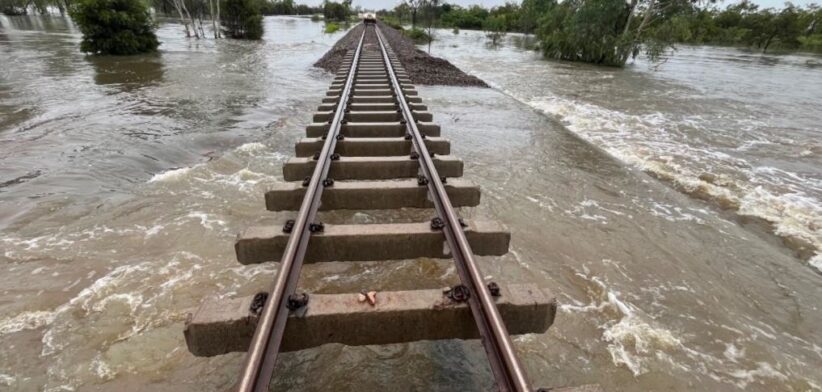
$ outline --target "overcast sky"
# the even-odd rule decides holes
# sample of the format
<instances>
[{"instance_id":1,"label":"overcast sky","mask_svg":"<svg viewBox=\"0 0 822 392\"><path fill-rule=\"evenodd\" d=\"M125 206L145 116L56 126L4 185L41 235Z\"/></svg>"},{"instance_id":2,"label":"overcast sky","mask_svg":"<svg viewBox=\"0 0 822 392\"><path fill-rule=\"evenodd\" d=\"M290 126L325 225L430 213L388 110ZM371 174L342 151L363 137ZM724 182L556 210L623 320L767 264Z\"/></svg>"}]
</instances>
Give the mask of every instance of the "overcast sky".
<instances>
[{"instance_id":1,"label":"overcast sky","mask_svg":"<svg viewBox=\"0 0 822 392\"><path fill-rule=\"evenodd\" d=\"M353 0L353 4L368 9L389 9L400 3L400 0ZM446 0L446 2L453 4L465 5L479 4L485 6L494 6L504 4L507 0ZM785 0L751 0L762 8L773 7L781 8L784 4ZM822 0L796 0L792 3L798 6L802 6L813 3L822 4ZM296 0L297 3L301 3L313 5L321 4L323 0ZM719 6L723 9L726 5L739 2L736 0L720 1Z\"/></svg>"}]
</instances>

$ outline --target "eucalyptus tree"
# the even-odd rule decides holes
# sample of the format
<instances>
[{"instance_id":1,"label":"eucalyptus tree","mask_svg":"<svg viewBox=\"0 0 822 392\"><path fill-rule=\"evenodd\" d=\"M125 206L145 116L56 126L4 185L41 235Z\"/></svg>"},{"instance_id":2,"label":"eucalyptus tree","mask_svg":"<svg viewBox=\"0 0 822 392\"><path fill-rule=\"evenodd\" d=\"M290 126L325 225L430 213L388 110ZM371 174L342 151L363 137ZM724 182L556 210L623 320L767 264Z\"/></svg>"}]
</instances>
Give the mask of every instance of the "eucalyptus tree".
<instances>
[{"instance_id":1,"label":"eucalyptus tree","mask_svg":"<svg viewBox=\"0 0 822 392\"><path fill-rule=\"evenodd\" d=\"M424 4L424 0L403 0L403 4L410 10L411 18L412 29L416 28L417 16L420 7Z\"/></svg>"},{"instance_id":2,"label":"eucalyptus tree","mask_svg":"<svg viewBox=\"0 0 822 392\"><path fill-rule=\"evenodd\" d=\"M222 35L218 24L220 19L221 7L219 0L152 0L153 7L157 12L176 15L182 24L186 37L203 38L207 35L204 28L204 19L210 20L212 37L221 39Z\"/></svg>"},{"instance_id":3,"label":"eucalyptus tree","mask_svg":"<svg viewBox=\"0 0 822 392\"><path fill-rule=\"evenodd\" d=\"M261 38L263 33L262 15L256 0L222 0L222 5L221 24L227 36L232 38L257 40Z\"/></svg>"},{"instance_id":4,"label":"eucalyptus tree","mask_svg":"<svg viewBox=\"0 0 822 392\"><path fill-rule=\"evenodd\" d=\"M28 14L29 10L33 10L40 14L47 14L55 8L56 8L62 16L69 10L72 4L72 0L0 0L0 12L7 15L23 15Z\"/></svg>"},{"instance_id":5,"label":"eucalyptus tree","mask_svg":"<svg viewBox=\"0 0 822 392\"><path fill-rule=\"evenodd\" d=\"M491 39L492 45L496 46L501 38L505 36L506 32L506 22L502 16L489 16L483 23L483 29L486 33L487 38Z\"/></svg>"},{"instance_id":6,"label":"eucalyptus tree","mask_svg":"<svg viewBox=\"0 0 822 392\"><path fill-rule=\"evenodd\" d=\"M672 47L675 37L670 34L671 30L654 28L666 23L679 12L692 6L691 0L631 0L629 4L621 0L566 0L560 3L552 1L540 20L538 31L543 52L547 57L568 60L615 66L620 66L643 51L651 61L658 61L666 50Z\"/></svg>"},{"instance_id":7,"label":"eucalyptus tree","mask_svg":"<svg viewBox=\"0 0 822 392\"><path fill-rule=\"evenodd\" d=\"M71 9L71 16L82 32L81 50L86 53L105 55L130 55L155 51L159 45L148 8L141 0L79 0Z\"/></svg>"}]
</instances>

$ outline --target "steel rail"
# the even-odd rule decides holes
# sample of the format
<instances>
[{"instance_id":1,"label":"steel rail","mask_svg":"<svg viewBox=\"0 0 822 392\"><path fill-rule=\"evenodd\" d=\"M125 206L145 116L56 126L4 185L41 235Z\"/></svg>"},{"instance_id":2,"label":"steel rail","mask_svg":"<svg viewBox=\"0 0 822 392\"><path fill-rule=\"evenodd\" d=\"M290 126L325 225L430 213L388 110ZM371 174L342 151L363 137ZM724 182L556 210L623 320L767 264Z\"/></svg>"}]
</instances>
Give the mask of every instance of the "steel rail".
<instances>
[{"instance_id":1,"label":"steel rail","mask_svg":"<svg viewBox=\"0 0 822 392\"><path fill-rule=\"evenodd\" d=\"M428 187L438 215L444 222L443 230L462 282L469 290L468 302L474 319L477 324L490 365L500 391L531 392L527 376L517 357L505 325L488 288L484 283L483 277L473 257L473 252L463 231L461 223L452 205L416 122L397 77L381 31L375 26L377 36L387 72L399 105L406 123L406 129L412 139L414 148L417 152L421 170L428 181Z\"/></svg>"},{"instance_id":2,"label":"steel rail","mask_svg":"<svg viewBox=\"0 0 822 392\"><path fill-rule=\"evenodd\" d=\"M267 391L272 377L283 334L289 313L287 306L289 298L295 291L311 233L310 228L316 217L324 186L321 182L327 176L347 105L350 98L363 45L366 30L365 25L348 72L346 83L342 91L332 120L316 165L307 187L306 193L295 221L280 263L280 267L262 311L243 366L237 388L238 392L258 392Z\"/></svg>"}]
</instances>

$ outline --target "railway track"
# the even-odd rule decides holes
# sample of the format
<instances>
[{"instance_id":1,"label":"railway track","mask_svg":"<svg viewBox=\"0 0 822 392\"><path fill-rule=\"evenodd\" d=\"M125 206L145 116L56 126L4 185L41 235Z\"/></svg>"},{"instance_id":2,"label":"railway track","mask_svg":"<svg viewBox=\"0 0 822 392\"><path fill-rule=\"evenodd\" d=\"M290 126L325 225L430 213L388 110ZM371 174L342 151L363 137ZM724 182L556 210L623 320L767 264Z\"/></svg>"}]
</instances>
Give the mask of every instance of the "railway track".
<instances>
[{"instance_id":1,"label":"railway track","mask_svg":"<svg viewBox=\"0 0 822 392\"><path fill-rule=\"evenodd\" d=\"M480 188L462 179L462 162L450 156L450 142L443 137L377 25L366 24L356 49L349 52L303 139L296 144L296 156L283 165L284 182L265 194L266 208L275 211L297 211L297 216L280 227L253 227L240 234L234 247L241 264L280 260L280 266L270 289L252 297L229 299L209 299L187 320L185 334L189 350L196 355L209 356L248 349L237 391L268 391L278 354L333 342L354 345L399 343L420 340L480 338L499 391L531 391L530 383L512 345L509 333L543 333L553 322L556 306L550 291L530 285L506 285L485 281L474 255L498 256L507 252L510 236L498 223L460 220L457 208L479 204ZM421 257L453 259L461 283L445 290L422 290L311 295L297 291L303 263L411 259ZM400 208L434 209L433 218L428 222L355 225L322 224L320 210L371 210Z\"/></svg>"}]
</instances>

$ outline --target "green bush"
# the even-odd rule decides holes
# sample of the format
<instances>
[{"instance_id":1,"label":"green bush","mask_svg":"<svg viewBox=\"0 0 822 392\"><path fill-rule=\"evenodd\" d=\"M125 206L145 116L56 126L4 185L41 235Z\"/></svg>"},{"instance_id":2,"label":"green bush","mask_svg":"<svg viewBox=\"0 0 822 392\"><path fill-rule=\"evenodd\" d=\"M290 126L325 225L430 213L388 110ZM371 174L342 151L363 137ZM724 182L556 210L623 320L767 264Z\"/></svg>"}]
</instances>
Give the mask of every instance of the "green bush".
<instances>
[{"instance_id":1,"label":"green bush","mask_svg":"<svg viewBox=\"0 0 822 392\"><path fill-rule=\"evenodd\" d=\"M18 0L0 0L0 13L10 16L26 15L28 11L27 8L29 2L25 2Z\"/></svg>"},{"instance_id":2,"label":"green bush","mask_svg":"<svg viewBox=\"0 0 822 392\"><path fill-rule=\"evenodd\" d=\"M222 0L221 7L221 23L227 36L239 39L251 39L256 40L261 38L263 33L262 16L257 4L256 0Z\"/></svg>"},{"instance_id":3,"label":"green bush","mask_svg":"<svg viewBox=\"0 0 822 392\"><path fill-rule=\"evenodd\" d=\"M107 55L130 55L155 51L159 45L147 6L139 0L78 0L71 9L70 14L82 32L81 50L87 53Z\"/></svg>"},{"instance_id":4,"label":"green bush","mask_svg":"<svg viewBox=\"0 0 822 392\"><path fill-rule=\"evenodd\" d=\"M801 43L801 48L804 50L814 52L822 52L822 34L816 34L804 37L800 37L799 39Z\"/></svg>"},{"instance_id":5,"label":"green bush","mask_svg":"<svg viewBox=\"0 0 822 392\"><path fill-rule=\"evenodd\" d=\"M324 32L328 34L331 34L336 32L340 30L341 26L337 23L331 22L327 22L325 25Z\"/></svg>"},{"instance_id":6,"label":"green bush","mask_svg":"<svg viewBox=\"0 0 822 392\"><path fill-rule=\"evenodd\" d=\"M505 24L505 20L501 17L497 16L489 16L483 23L483 29L486 33L486 36L491 39L493 44L497 45L500 40L505 34L506 28Z\"/></svg>"},{"instance_id":7,"label":"green bush","mask_svg":"<svg viewBox=\"0 0 822 392\"><path fill-rule=\"evenodd\" d=\"M432 41L432 37L423 30L418 28L413 28L409 30L403 30L402 32L417 43L428 43Z\"/></svg>"},{"instance_id":8,"label":"green bush","mask_svg":"<svg viewBox=\"0 0 822 392\"><path fill-rule=\"evenodd\" d=\"M342 3L338 3L330 1L326 1L323 5L323 12L325 20L330 21L339 21L343 22L347 20L350 13L350 2L344 1Z\"/></svg>"},{"instance_id":9,"label":"green bush","mask_svg":"<svg viewBox=\"0 0 822 392\"><path fill-rule=\"evenodd\" d=\"M545 56L549 58L614 66L623 66L629 56L638 49L638 43L624 41L623 31L628 11L623 0L569 0L554 5L539 21L538 35L541 41L541 47Z\"/></svg>"},{"instance_id":10,"label":"green bush","mask_svg":"<svg viewBox=\"0 0 822 392\"><path fill-rule=\"evenodd\" d=\"M395 17L388 15L380 15L379 19L383 23L388 26L400 31L404 30L403 29L402 25L399 19Z\"/></svg>"}]
</instances>

